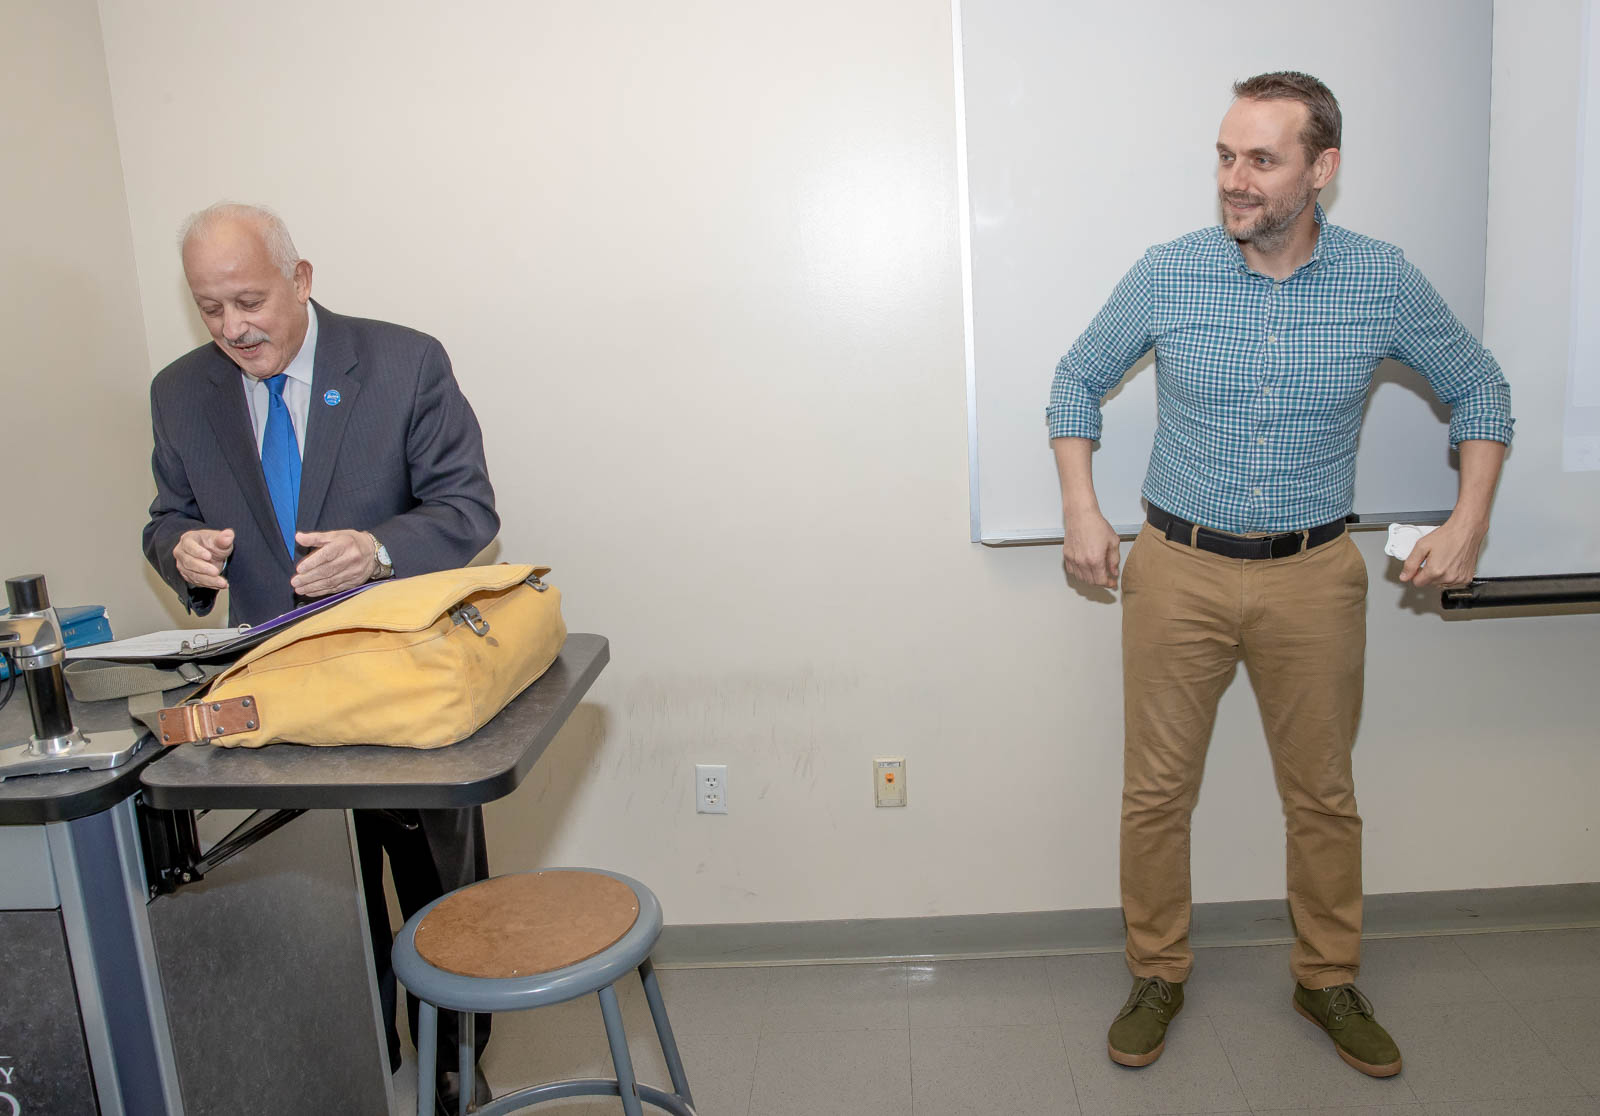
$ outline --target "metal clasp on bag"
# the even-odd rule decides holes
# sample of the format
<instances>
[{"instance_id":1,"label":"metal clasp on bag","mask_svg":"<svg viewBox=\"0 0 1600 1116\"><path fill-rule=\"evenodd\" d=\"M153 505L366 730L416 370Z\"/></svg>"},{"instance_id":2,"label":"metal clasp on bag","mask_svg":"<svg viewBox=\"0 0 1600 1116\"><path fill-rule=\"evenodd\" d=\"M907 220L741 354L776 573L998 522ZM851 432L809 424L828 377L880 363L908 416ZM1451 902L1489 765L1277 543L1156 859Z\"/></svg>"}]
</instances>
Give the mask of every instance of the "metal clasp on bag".
<instances>
[{"instance_id":1,"label":"metal clasp on bag","mask_svg":"<svg viewBox=\"0 0 1600 1116\"><path fill-rule=\"evenodd\" d=\"M540 574L536 571L525 580L525 583L538 592L546 592L550 587L540 579Z\"/></svg>"},{"instance_id":2,"label":"metal clasp on bag","mask_svg":"<svg viewBox=\"0 0 1600 1116\"><path fill-rule=\"evenodd\" d=\"M490 629L490 625L482 616L476 606L469 604L462 604L450 612L452 620L457 624L465 623L480 637L487 635Z\"/></svg>"},{"instance_id":3,"label":"metal clasp on bag","mask_svg":"<svg viewBox=\"0 0 1600 1116\"><path fill-rule=\"evenodd\" d=\"M247 695L238 698L216 701L191 702L158 710L157 721L163 744L209 742L221 737L258 729L258 719L254 696Z\"/></svg>"}]
</instances>

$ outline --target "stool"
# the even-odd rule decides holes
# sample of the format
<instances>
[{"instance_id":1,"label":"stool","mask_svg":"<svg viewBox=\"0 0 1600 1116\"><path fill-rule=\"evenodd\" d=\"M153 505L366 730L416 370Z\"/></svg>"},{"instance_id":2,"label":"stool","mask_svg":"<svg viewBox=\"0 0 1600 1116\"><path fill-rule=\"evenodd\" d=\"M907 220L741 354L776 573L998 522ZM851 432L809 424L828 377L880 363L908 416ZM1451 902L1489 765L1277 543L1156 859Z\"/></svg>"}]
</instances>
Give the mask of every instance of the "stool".
<instances>
[{"instance_id":1,"label":"stool","mask_svg":"<svg viewBox=\"0 0 1600 1116\"><path fill-rule=\"evenodd\" d=\"M661 905L651 891L635 879L601 870L555 869L492 878L447 894L414 914L398 936L392 953L395 976L420 1000L418 1038L418 1116L433 1116L438 1009L460 1012L460 1114L465 1114L474 1089L474 1012L525 1011L597 992L617 1078L552 1081L505 1094L478 1109L479 1116L497 1116L558 1099L579 1096L619 1096L626 1116L642 1116L641 1102L679 1116L695 1116L690 1091L649 954L662 931ZM614 983L632 969L639 974L675 1091L670 1093L636 1082Z\"/></svg>"}]
</instances>

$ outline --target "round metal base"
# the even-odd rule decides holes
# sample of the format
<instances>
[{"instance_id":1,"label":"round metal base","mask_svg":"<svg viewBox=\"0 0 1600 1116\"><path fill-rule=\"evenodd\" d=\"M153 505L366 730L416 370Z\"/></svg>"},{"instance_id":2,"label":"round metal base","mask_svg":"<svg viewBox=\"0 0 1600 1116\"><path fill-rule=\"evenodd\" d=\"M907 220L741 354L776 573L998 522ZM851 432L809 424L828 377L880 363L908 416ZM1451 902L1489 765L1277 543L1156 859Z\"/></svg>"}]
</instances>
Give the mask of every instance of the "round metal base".
<instances>
[{"instance_id":1,"label":"round metal base","mask_svg":"<svg viewBox=\"0 0 1600 1116\"><path fill-rule=\"evenodd\" d=\"M130 758L143 734L131 729L117 729L84 734L76 731L72 736L41 742L35 739L0 748L0 781L24 775L50 774L78 770L107 770L119 766ZM60 740L72 741L65 749L39 751L40 744L47 747Z\"/></svg>"}]
</instances>

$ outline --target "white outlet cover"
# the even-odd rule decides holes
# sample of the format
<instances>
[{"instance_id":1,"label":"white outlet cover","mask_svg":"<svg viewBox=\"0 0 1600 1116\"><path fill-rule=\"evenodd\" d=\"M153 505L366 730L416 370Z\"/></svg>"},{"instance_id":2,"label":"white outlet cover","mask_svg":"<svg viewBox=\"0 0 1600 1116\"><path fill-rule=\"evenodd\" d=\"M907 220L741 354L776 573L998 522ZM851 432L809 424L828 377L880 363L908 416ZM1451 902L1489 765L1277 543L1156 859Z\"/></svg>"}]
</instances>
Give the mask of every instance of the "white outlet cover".
<instances>
[{"instance_id":1,"label":"white outlet cover","mask_svg":"<svg viewBox=\"0 0 1600 1116\"><path fill-rule=\"evenodd\" d=\"M727 766L718 764L697 764L695 769L696 775L696 812L704 814L727 814Z\"/></svg>"}]
</instances>

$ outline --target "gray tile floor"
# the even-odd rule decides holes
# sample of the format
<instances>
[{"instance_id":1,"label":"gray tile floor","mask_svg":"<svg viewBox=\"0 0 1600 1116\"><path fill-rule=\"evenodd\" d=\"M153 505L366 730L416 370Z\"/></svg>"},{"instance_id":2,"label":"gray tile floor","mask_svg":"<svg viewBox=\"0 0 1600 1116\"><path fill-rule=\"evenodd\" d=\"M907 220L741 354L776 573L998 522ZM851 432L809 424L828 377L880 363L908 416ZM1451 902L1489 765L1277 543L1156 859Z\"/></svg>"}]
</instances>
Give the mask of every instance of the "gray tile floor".
<instances>
[{"instance_id":1,"label":"gray tile floor","mask_svg":"<svg viewBox=\"0 0 1600 1116\"><path fill-rule=\"evenodd\" d=\"M1286 946L1202 949L1162 1060L1142 1071L1119 1068L1105 1056L1105 1029L1130 984L1120 954L889 964L662 971L663 989L702 1116L1069 1116L1073 1114L1299 1113L1452 1116L1577 1116L1600 1111L1600 929L1382 940L1367 942L1361 984L1402 1047L1406 1069L1392 1080L1368 1079L1339 1062L1325 1036L1291 1010ZM498 1016L484 1067L497 1092L555 1077L610 1075L597 1002L591 999L535 1012ZM640 1079L665 1086L667 1077L636 980L621 995ZM594 1116L621 1113L620 1102L580 1100L535 1110ZM414 1112L408 1065L396 1079L397 1112Z\"/></svg>"}]
</instances>

